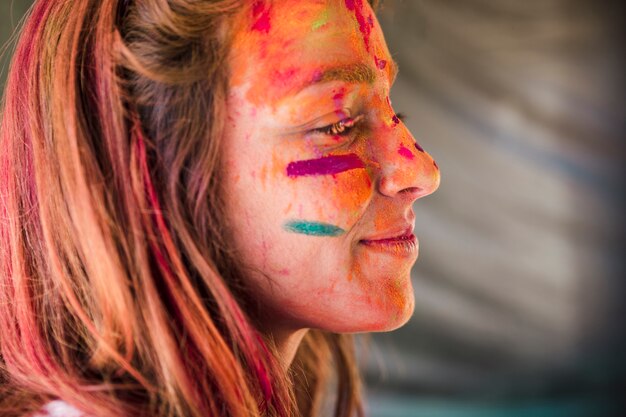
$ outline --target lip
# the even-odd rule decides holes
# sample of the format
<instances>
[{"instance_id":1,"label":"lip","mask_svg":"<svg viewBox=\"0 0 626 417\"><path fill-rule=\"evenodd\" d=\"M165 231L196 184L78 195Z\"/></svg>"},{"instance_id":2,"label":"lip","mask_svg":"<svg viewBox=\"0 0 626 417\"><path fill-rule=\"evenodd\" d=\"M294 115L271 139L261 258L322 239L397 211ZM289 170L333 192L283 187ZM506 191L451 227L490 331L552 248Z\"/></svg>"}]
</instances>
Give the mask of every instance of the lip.
<instances>
[{"instance_id":1,"label":"lip","mask_svg":"<svg viewBox=\"0 0 626 417\"><path fill-rule=\"evenodd\" d=\"M406 226L400 229L396 229L395 231L385 233L378 236L375 236L363 239L359 242L370 243L376 243L395 242L401 240L405 240L411 236L415 237L413 234L413 226Z\"/></svg>"},{"instance_id":2,"label":"lip","mask_svg":"<svg viewBox=\"0 0 626 417\"><path fill-rule=\"evenodd\" d=\"M412 233L413 227L408 227L404 231L388 233L379 237L377 237L359 240L359 244L374 250L389 252L394 254L407 256L416 254L418 251L418 242L417 237Z\"/></svg>"}]
</instances>

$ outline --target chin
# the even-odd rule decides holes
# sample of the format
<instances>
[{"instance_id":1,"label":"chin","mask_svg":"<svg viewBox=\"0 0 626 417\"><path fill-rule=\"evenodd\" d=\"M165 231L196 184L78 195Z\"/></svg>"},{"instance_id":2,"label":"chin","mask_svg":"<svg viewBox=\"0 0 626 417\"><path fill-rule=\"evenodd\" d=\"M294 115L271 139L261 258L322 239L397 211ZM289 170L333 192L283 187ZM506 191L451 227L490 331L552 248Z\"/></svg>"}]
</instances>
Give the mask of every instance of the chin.
<instances>
[{"instance_id":1,"label":"chin","mask_svg":"<svg viewBox=\"0 0 626 417\"><path fill-rule=\"evenodd\" d=\"M386 309L380 312L379 319L375 322L371 323L370 328L366 331L373 332L386 332L395 330L405 325L413 315L415 302L412 294L409 298L404 299L402 303L394 303Z\"/></svg>"},{"instance_id":2,"label":"chin","mask_svg":"<svg viewBox=\"0 0 626 417\"><path fill-rule=\"evenodd\" d=\"M366 331L375 332L382 332L395 330L408 322L414 312L415 304L415 298L410 276L410 271L394 279L385 279L383 285L377 285L375 289L369 294L375 294L377 298L370 298L370 310L368 314L362 315L369 318Z\"/></svg>"},{"instance_id":3,"label":"chin","mask_svg":"<svg viewBox=\"0 0 626 417\"><path fill-rule=\"evenodd\" d=\"M367 306L362 306L359 312L353 311L350 322L343 322L342 324L335 322L332 329L326 329L339 333L387 332L395 330L406 324L413 315L415 304L413 292L411 290L410 294L404 294L400 297L392 299L384 298L377 300L370 300Z\"/></svg>"}]
</instances>

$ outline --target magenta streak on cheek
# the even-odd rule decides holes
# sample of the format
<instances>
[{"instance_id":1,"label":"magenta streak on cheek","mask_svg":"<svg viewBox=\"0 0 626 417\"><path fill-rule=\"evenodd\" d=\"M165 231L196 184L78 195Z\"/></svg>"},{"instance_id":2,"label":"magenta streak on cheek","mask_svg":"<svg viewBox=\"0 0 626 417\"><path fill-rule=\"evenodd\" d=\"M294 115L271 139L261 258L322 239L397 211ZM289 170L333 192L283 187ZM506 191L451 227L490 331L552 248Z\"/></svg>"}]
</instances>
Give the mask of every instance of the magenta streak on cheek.
<instances>
[{"instance_id":1,"label":"magenta streak on cheek","mask_svg":"<svg viewBox=\"0 0 626 417\"><path fill-rule=\"evenodd\" d=\"M354 12L356 19L359 25L359 28L363 36L364 43L367 51L369 51L369 40L371 29L373 26L373 18L371 15L366 19L363 14L363 0L345 0L346 7L350 10Z\"/></svg>"},{"instance_id":2,"label":"magenta streak on cheek","mask_svg":"<svg viewBox=\"0 0 626 417\"><path fill-rule=\"evenodd\" d=\"M331 175L354 169L362 168L366 167L364 163L357 154L352 153L343 155L333 155L316 159L297 161L289 163L286 169L286 173L290 177L321 175Z\"/></svg>"},{"instance_id":3,"label":"magenta streak on cheek","mask_svg":"<svg viewBox=\"0 0 626 417\"><path fill-rule=\"evenodd\" d=\"M400 144L398 151L399 154L404 157L408 159L414 159L415 155L407 148L402 144Z\"/></svg>"},{"instance_id":4,"label":"magenta streak on cheek","mask_svg":"<svg viewBox=\"0 0 626 417\"><path fill-rule=\"evenodd\" d=\"M257 0L253 5L252 11L253 17L254 22L251 29L256 31L268 33L271 27L270 18L270 8L266 6L265 2L262 0Z\"/></svg>"}]
</instances>

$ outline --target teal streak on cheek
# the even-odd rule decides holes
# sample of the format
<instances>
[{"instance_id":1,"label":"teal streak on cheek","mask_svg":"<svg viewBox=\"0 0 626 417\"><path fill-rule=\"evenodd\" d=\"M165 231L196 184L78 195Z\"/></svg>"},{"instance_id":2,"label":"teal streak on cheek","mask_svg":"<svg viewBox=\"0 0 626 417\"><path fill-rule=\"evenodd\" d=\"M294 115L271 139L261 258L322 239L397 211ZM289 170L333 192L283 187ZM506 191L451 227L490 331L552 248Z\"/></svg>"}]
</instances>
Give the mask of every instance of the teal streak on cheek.
<instances>
[{"instance_id":1,"label":"teal streak on cheek","mask_svg":"<svg viewBox=\"0 0 626 417\"><path fill-rule=\"evenodd\" d=\"M285 230L295 233L316 236L325 236L336 237L346 232L343 229L337 226L331 224L319 222L313 222L294 220L288 222L283 226Z\"/></svg>"}]
</instances>

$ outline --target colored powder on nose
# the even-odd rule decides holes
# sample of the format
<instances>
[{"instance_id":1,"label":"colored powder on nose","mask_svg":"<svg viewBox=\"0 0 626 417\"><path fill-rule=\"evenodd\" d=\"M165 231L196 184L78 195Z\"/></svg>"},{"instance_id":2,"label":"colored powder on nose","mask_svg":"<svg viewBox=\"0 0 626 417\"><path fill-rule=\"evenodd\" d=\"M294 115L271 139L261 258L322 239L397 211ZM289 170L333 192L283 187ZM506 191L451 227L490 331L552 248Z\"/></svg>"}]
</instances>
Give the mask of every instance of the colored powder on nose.
<instances>
[{"instance_id":1,"label":"colored powder on nose","mask_svg":"<svg viewBox=\"0 0 626 417\"><path fill-rule=\"evenodd\" d=\"M316 159L297 161L289 163L286 169L286 174L291 177L318 175L328 175L340 173L346 171L365 167L364 163L357 154L352 153L350 154L329 156Z\"/></svg>"},{"instance_id":2,"label":"colored powder on nose","mask_svg":"<svg viewBox=\"0 0 626 417\"><path fill-rule=\"evenodd\" d=\"M415 143L415 148L421 152L423 152L421 153L425 152L423 148L416 142Z\"/></svg>"},{"instance_id":3,"label":"colored powder on nose","mask_svg":"<svg viewBox=\"0 0 626 417\"><path fill-rule=\"evenodd\" d=\"M399 154L404 157L413 160L415 155L407 148L402 144L400 144L398 151Z\"/></svg>"},{"instance_id":4,"label":"colored powder on nose","mask_svg":"<svg viewBox=\"0 0 626 417\"><path fill-rule=\"evenodd\" d=\"M325 236L336 237L346 232L343 229L337 226L331 224L320 222L312 222L306 221L294 220L288 222L284 225L284 229L290 232L307 235L316 236Z\"/></svg>"},{"instance_id":5,"label":"colored powder on nose","mask_svg":"<svg viewBox=\"0 0 626 417\"><path fill-rule=\"evenodd\" d=\"M391 119L392 119L393 124L392 128L393 127L397 126L400 122L400 120L394 112L394 113ZM389 96L387 96L386 99L387 104L391 111L393 112L393 109Z\"/></svg>"},{"instance_id":6,"label":"colored powder on nose","mask_svg":"<svg viewBox=\"0 0 626 417\"><path fill-rule=\"evenodd\" d=\"M270 8L266 6L265 2L262 0L257 0L253 5L252 11L254 22L252 26L252 30L268 33L271 27L270 18Z\"/></svg>"},{"instance_id":7,"label":"colored powder on nose","mask_svg":"<svg viewBox=\"0 0 626 417\"><path fill-rule=\"evenodd\" d=\"M386 67L387 63L387 61L383 59L379 59L376 55L374 58L375 60L375 64L378 69L382 70Z\"/></svg>"}]
</instances>

